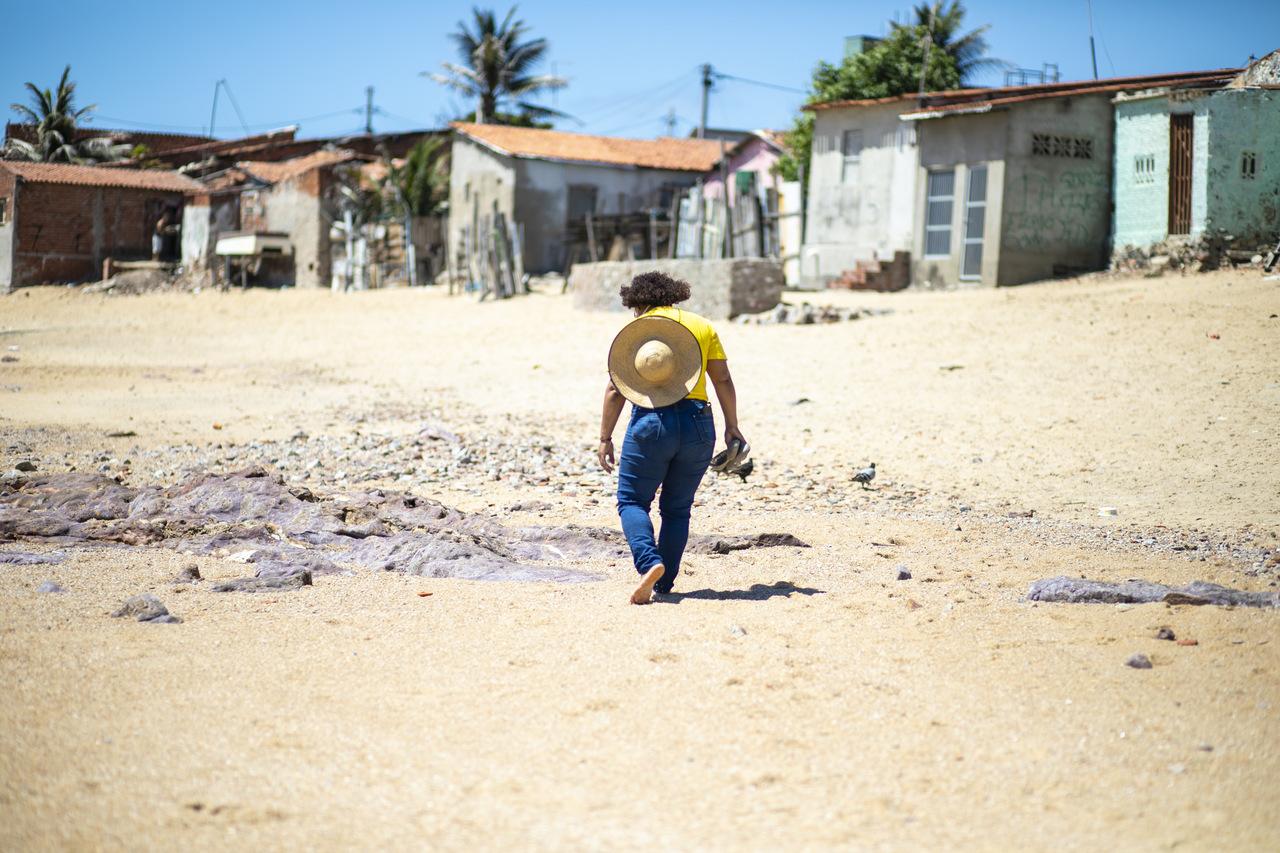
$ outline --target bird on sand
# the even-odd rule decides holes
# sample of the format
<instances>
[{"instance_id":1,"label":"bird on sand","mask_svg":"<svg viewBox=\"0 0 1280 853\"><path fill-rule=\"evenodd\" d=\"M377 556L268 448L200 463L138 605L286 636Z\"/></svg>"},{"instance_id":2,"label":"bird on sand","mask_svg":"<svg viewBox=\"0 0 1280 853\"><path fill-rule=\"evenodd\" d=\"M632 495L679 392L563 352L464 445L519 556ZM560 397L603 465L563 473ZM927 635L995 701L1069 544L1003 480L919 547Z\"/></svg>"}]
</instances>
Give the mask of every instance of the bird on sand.
<instances>
[{"instance_id":1,"label":"bird on sand","mask_svg":"<svg viewBox=\"0 0 1280 853\"><path fill-rule=\"evenodd\" d=\"M754 459L748 458L745 463L728 472L733 475L739 476L745 485L748 476L754 471Z\"/></svg>"},{"instance_id":2,"label":"bird on sand","mask_svg":"<svg viewBox=\"0 0 1280 853\"><path fill-rule=\"evenodd\" d=\"M865 490L868 484L876 477L876 463L872 462L869 466L858 471L853 476L853 481L861 484Z\"/></svg>"}]
</instances>

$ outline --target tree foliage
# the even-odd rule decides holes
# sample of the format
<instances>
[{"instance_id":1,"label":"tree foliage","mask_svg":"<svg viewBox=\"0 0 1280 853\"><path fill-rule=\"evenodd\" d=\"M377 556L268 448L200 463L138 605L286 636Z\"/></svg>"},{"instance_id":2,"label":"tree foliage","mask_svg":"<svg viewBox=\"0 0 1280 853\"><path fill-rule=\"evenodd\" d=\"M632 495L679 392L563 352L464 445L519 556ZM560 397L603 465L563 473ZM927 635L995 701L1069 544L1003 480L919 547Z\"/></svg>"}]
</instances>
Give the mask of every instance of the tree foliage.
<instances>
[{"instance_id":1,"label":"tree foliage","mask_svg":"<svg viewBox=\"0 0 1280 853\"><path fill-rule=\"evenodd\" d=\"M128 156L130 146L117 144L107 137L77 138L79 131L78 123L94 109L95 105L75 106L75 82L70 80L70 65L64 69L56 89L41 89L31 81L24 84L30 95L30 106L13 102L11 108L23 122L34 127L35 142L16 139L9 139L3 152L6 158L44 162L89 163L120 160Z\"/></svg>"},{"instance_id":2,"label":"tree foliage","mask_svg":"<svg viewBox=\"0 0 1280 853\"><path fill-rule=\"evenodd\" d=\"M517 8L513 6L500 23L493 11L473 8L471 22L460 21L452 37L462 63L442 62L444 73L426 72L422 74L478 102L476 120L480 123L503 123L502 119L512 115L531 120L563 117L563 113L528 100L540 92L563 88L568 82L559 76L535 73L535 69L545 57L549 45L545 38L525 39L530 29L524 21L514 19Z\"/></svg>"},{"instance_id":3,"label":"tree foliage","mask_svg":"<svg viewBox=\"0 0 1280 853\"><path fill-rule=\"evenodd\" d=\"M915 22L910 24L892 23L887 37L863 52L846 58L838 65L820 61L814 71L807 105L837 100L860 100L898 96L920 90L923 70L925 91L930 92L958 88L977 72L1002 63L986 57L985 26L962 35L964 9L959 0L929 4L919 4L914 9ZM808 172L813 136L813 112L802 111L786 136L789 153L779 160L779 172L785 180L798 180L802 168ZM929 45L927 67L925 61L925 44Z\"/></svg>"},{"instance_id":4,"label":"tree foliage","mask_svg":"<svg viewBox=\"0 0 1280 853\"><path fill-rule=\"evenodd\" d=\"M438 214L449 198L449 155L441 150L445 142L441 137L422 139L411 149L402 166L391 166L387 177L400 189L400 196L413 216L428 216Z\"/></svg>"}]
</instances>

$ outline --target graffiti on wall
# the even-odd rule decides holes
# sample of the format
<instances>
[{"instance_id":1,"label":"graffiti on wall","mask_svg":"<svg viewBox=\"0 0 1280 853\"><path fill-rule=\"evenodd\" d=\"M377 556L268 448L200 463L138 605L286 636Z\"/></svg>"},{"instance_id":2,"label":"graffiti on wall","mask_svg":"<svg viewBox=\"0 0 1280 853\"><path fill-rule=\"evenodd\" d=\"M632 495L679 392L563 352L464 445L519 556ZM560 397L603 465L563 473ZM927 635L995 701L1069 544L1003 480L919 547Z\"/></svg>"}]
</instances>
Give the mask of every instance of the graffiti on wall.
<instances>
[{"instance_id":1,"label":"graffiti on wall","mask_svg":"<svg viewBox=\"0 0 1280 853\"><path fill-rule=\"evenodd\" d=\"M1108 178L1103 172L1076 169L1065 171L1055 176L1039 174L1025 174L1016 179L1006 196L1007 206L1002 243L1005 249L1040 249L1051 243L1060 246L1092 246L1104 239L1108 213Z\"/></svg>"}]
</instances>

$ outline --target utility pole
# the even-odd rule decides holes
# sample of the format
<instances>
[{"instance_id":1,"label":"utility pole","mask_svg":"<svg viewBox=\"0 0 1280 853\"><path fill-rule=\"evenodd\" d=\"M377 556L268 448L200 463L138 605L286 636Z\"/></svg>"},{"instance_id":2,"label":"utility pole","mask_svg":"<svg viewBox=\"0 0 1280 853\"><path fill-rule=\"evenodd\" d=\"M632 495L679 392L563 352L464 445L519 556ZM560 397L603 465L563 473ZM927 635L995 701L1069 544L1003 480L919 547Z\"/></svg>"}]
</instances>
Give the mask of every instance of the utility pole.
<instances>
[{"instance_id":1,"label":"utility pole","mask_svg":"<svg viewBox=\"0 0 1280 853\"><path fill-rule=\"evenodd\" d=\"M674 108L670 108L663 120L667 129L667 136L670 137L674 136L677 119Z\"/></svg>"},{"instance_id":2,"label":"utility pole","mask_svg":"<svg viewBox=\"0 0 1280 853\"><path fill-rule=\"evenodd\" d=\"M366 86L365 135L373 135L372 121L374 86Z\"/></svg>"},{"instance_id":3,"label":"utility pole","mask_svg":"<svg viewBox=\"0 0 1280 853\"><path fill-rule=\"evenodd\" d=\"M712 67L709 63L701 65L702 77L701 114L697 135L697 138L701 139L705 138L708 113L708 107L709 93L713 83L713 76Z\"/></svg>"}]
</instances>

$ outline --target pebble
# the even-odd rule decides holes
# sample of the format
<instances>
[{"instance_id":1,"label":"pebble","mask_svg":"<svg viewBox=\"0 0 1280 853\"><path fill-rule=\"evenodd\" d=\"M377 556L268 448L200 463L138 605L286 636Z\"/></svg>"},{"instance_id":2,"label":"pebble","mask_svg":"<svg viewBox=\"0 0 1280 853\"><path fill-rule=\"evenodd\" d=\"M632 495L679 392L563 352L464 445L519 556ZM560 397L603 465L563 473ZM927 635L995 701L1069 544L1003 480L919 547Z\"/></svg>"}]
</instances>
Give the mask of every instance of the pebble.
<instances>
[{"instance_id":1,"label":"pebble","mask_svg":"<svg viewBox=\"0 0 1280 853\"><path fill-rule=\"evenodd\" d=\"M37 593L64 593L68 591L53 580L46 580L39 585L36 590Z\"/></svg>"},{"instance_id":2,"label":"pebble","mask_svg":"<svg viewBox=\"0 0 1280 853\"><path fill-rule=\"evenodd\" d=\"M37 466L33 461L27 460L22 460L14 465L14 470L22 472L33 472L37 470Z\"/></svg>"},{"instance_id":3,"label":"pebble","mask_svg":"<svg viewBox=\"0 0 1280 853\"><path fill-rule=\"evenodd\" d=\"M901 581L909 580L912 578L912 574L905 564L898 566L896 570L896 580Z\"/></svg>"},{"instance_id":4,"label":"pebble","mask_svg":"<svg viewBox=\"0 0 1280 853\"><path fill-rule=\"evenodd\" d=\"M1144 654L1133 654L1126 662L1126 665L1132 668L1139 669L1151 669L1153 665L1149 658Z\"/></svg>"},{"instance_id":5,"label":"pebble","mask_svg":"<svg viewBox=\"0 0 1280 853\"><path fill-rule=\"evenodd\" d=\"M1169 641L1176 640L1176 636L1173 630L1166 626L1162 626L1157 632L1156 639Z\"/></svg>"},{"instance_id":6,"label":"pebble","mask_svg":"<svg viewBox=\"0 0 1280 853\"><path fill-rule=\"evenodd\" d=\"M737 637L745 636L747 634L746 630L739 625L735 624L729 628L730 634Z\"/></svg>"}]
</instances>

